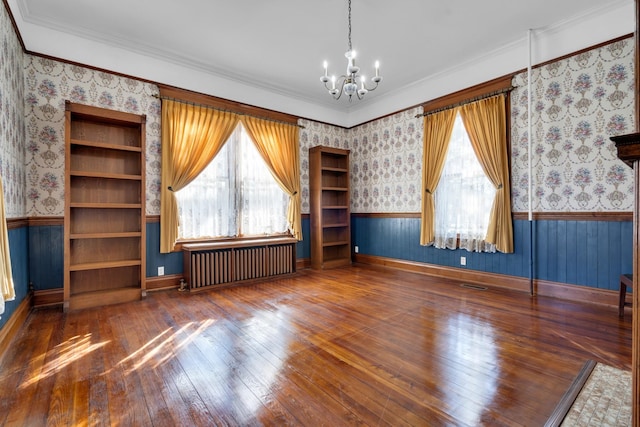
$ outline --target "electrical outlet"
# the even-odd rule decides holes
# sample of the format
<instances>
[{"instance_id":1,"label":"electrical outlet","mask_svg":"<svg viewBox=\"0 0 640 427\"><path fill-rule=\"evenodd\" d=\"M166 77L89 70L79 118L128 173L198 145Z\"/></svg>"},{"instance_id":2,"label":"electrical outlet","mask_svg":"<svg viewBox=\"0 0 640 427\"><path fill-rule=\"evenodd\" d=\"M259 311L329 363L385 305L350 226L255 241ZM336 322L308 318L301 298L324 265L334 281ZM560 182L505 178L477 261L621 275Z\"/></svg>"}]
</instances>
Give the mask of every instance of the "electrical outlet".
<instances>
[{"instance_id":1,"label":"electrical outlet","mask_svg":"<svg viewBox=\"0 0 640 427\"><path fill-rule=\"evenodd\" d=\"M158 276L163 276L165 274L164 270L164 266L159 266L158 269Z\"/></svg>"},{"instance_id":2,"label":"electrical outlet","mask_svg":"<svg viewBox=\"0 0 640 427\"><path fill-rule=\"evenodd\" d=\"M357 246L354 247L354 252L357 253L359 253L359 247Z\"/></svg>"},{"instance_id":3,"label":"electrical outlet","mask_svg":"<svg viewBox=\"0 0 640 427\"><path fill-rule=\"evenodd\" d=\"M466 266L466 257L462 256L464 257L460 257L460 265L462 266Z\"/></svg>"}]
</instances>

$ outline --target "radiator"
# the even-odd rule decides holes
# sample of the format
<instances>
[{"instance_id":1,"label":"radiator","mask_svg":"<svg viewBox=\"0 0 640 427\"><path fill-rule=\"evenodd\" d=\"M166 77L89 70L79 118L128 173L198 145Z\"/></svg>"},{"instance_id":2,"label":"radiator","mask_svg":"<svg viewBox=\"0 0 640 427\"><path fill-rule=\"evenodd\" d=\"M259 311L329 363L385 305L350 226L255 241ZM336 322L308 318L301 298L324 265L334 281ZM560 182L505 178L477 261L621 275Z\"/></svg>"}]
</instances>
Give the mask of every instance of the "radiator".
<instances>
[{"instance_id":1,"label":"radiator","mask_svg":"<svg viewBox=\"0 0 640 427\"><path fill-rule=\"evenodd\" d=\"M234 241L224 241L212 243L183 244L184 277L189 290L193 291L206 289L218 286L225 286L296 273L296 240L292 238L270 238L268 239L253 239Z\"/></svg>"}]
</instances>

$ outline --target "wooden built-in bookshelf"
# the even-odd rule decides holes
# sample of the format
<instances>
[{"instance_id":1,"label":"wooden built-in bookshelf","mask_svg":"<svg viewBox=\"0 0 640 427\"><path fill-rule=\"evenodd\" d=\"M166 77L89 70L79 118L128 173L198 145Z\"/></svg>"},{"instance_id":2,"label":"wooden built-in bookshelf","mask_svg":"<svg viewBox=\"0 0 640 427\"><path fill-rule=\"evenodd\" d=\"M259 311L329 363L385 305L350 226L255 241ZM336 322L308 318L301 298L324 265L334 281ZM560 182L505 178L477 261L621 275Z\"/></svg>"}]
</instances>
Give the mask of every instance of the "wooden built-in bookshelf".
<instances>
[{"instance_id":1,"label":"wooden built-in bookshelf","mask_svg":"<svg viewBox=\"0 0 640 427\"><path fill-rule=\"evenodd\" d=\"M65 206L64 229L64 311L141 299L145 294L145 234L146 229L145 206L145 116L67 102L65 116Z\"/></svg>"},{"instance_id":2,"label":"wooden built-in bookshelf","mask_svg":"<svg viewBox=\"0 0 640 427\"><path fill-rule=\"evenodd\" d=\"M310 182L310 214L311 236L311 264L313 269L322 269L347 265L351 263L350 201L349 160L349 150L340 149L322 146L311 147L309 154Z\"/></svg>"}]
</instances>

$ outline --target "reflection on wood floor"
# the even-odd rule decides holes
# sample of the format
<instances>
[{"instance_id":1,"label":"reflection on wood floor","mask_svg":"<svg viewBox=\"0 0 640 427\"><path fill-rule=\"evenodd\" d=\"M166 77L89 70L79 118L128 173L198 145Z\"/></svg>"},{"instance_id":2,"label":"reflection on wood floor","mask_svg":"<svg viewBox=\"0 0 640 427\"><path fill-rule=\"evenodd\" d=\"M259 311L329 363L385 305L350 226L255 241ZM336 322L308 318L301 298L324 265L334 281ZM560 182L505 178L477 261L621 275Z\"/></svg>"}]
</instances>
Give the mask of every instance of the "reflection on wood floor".
<instances>
[{"instance_id":1,"label":"reflection on wood floor","mask_svg":"<svg viewBox=\"0 0 640 427\"><path fill-rule=\"evenodd\" d=\"M354 266L321 272L302 270L293 278L193 294L170 291L152 293L143 301L64 314L58 309L35 310L0 363L0 425L38 426L43 425L177 426L182 425L300 425L317 426L368 425L412 426L543 425L585 361L590 359L628 370L631 363L631 314L620 320L615 307L588 305L502 290L464 288L459 283L400 271Z\"/></svg>"}]
</instances>

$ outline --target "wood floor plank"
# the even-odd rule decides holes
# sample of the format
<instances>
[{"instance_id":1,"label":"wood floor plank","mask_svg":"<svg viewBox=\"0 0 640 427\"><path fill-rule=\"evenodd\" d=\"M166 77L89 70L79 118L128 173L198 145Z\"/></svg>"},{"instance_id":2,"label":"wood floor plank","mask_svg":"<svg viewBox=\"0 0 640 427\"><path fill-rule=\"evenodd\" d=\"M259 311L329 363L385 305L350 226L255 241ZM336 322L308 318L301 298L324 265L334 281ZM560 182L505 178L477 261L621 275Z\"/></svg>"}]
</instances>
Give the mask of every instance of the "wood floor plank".
<instances>
[{"instance_id":1,"label":"wood floor plank","mask_svg":"<svg viewBox=\"0 0 640 427\"><path fill-rule=\"evenodd\" d=\"M109 401L109 397L107 385L104 374L105 370L105 360L101 352L103 348L111 337L101 337L99 323L100 322L99 311L84 311L88 316L87 327L92 340L91 345L96 349L90 352L89 357L85 358L82 365L78 367L79 372L84 372L85 378L89 383L89 409L88 425L99 426L106 425L110 425ZM76 425L82 425L85 420L75 417Z\"/></svg>"},{"instance_id":2,"label":"wood floor plank","mask_svg":"<svg viewBox=\"0 0 640 427\"><path fill-rule=\"evenodd\" d=\"M133 309L124 305L118 305L105 310L98 310L99 320L98 325L100 335L105 339L109 337L108 343L104 348L103 354L105 367L104 375L108 392L109 400L108 404L111 423L121 425L151 425L151 421L146 404L136 381L128 378L125 362L130 355L128 351L128 344L122 333L123 321L129 327L133 327L132 324L126 322L127 318L125 311Z\"/></svg>"},{"instance_id":3,"label":"wood floor plank","mask_svg":"<svg viewBox=\"0 0 640 427\"><path fill-rule=\"evenodd\" d=\"M30 315L23 328L22 333L13 344L8 355L0 366L0 420L2 425L24 425L31 411L34 398L39 384L38 380L45 364L45 357L57 324L56 320L57 314L44 310L37 316ZM11 357L11 354L20 354L21 358ZM42 416L41 410L39 415Z\"/></svg>"},{"instance_id":4,"label":"wood floor plank","mask_svg":"<svg viewBox=\"0 0 640 427\"><path fill-rule=\"evenodd\" d=\"M50 402L47 422L54 426L62 426L71 425L75 414L80 418L87 419L87 413L83 413L83 407L74 407L74 384L82 382L81 376L77 376L76 368L84 356L82 353L84 348L89 345L79 326L78 316L85 314L81 313L64 325L62 338L62 343L57 346L50 363L56 366L56 371L53 375L54 381ZM83 402L88 406L88 398L85 394ZM65 368L66 364L70 368Z\"/></svg>"},{"instance_id":5,"label":"wood floor plank","mask_svg":"<svg viewBox=\"0 0 640 427\"><path fill-rule=\"evenodd\" d=\"M192 294L174 290L151 293L141 301L67 313L52 309L34 311L0 363L0 426L29 425L110 425L163 426L167 425L284 426L351 426L520 426L543 425L587 359L628 370L631 363L631 321L617 316L616 307L596 306L489 287L486 291L461 287L459 282L377 267L355 265L326 271L302 270L290 278Z\"/></svg>"},{"instance_id":6,"label":"wood floor plank","mask_svg":"<svg viewBox=\"0 0 640 427\"><path fill-rule=\"evenodd\" d=\"M17 404L9 417L17 416L9 420L8 425L43 425L48 422L49 410L55 382L55 377L59 371L60 366L57 358L59 346L64 345L64 318L53 318L53 332L48 339L43 340L47 350L40 350L31 353L31 359L32 365L28 377L28 382L19 386L19 392L26 391L28 395L33 397ZM29 327L36 327L34 323L40 324L36 318L36 322L30 323ZM27 391L27 387L33 391ZM30 359L26 358L25 362Z\"/></svg>"},{"instance_id":7,"label":"wood floor plank","mask_svg":"<svg viewBox=\"0 0 640 427\"><path fill-rule=\"evenodd\" d=\"M165 361L173 359L175 346L173 341L174 337L161 331L154 330L152 326L153 320L142 316L139 310L129 313L128 321L141 327L136 328L125 328L124 333L127 338L128 343L132 346L128 353L135 354L134 358L128 359L126 365L130 375L136 374L139 379L143 394L147 403L150 417L153 421L154 426L160 426L192 425L194 421L186 410L187 406L180 398L180 394L174 395L169 391L163 376L157 376ZM157 341L157 337L166 338Z\"/></svg>"}]
</instances>

